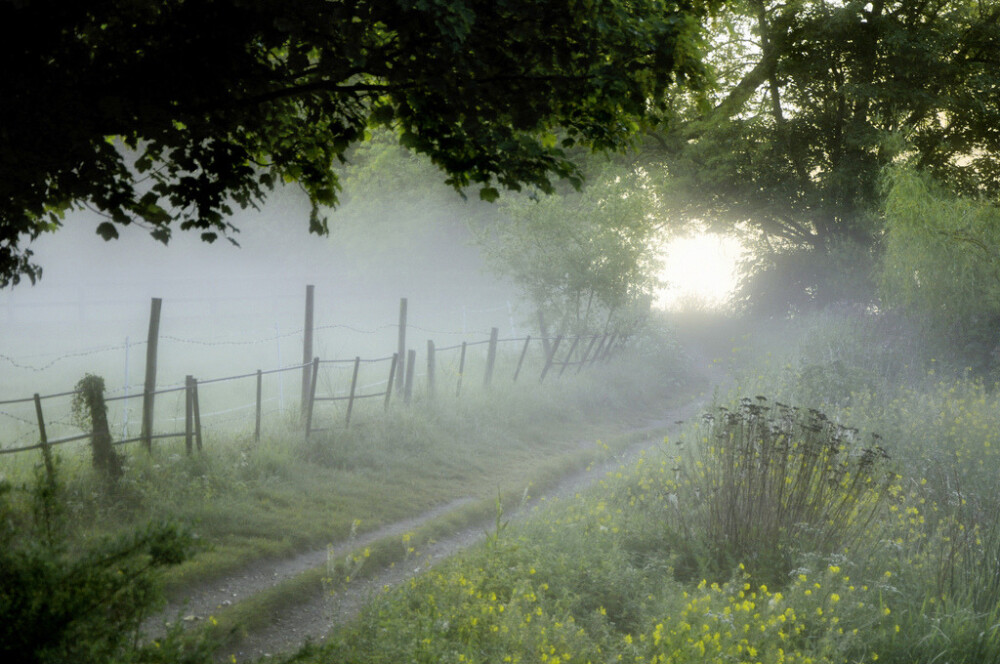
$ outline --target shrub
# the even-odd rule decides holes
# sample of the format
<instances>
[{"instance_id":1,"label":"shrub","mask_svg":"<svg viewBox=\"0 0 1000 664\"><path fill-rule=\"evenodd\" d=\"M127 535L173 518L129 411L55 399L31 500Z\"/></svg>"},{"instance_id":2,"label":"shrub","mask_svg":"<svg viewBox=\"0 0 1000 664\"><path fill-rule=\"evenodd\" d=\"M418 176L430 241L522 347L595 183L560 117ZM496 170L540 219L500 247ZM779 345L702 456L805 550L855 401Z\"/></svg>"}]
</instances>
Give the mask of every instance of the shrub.
<instances>
[{"instance_id":1,"label":"shrub","mask_svg":"<svg viewBox=\"0 0 1000 664\"><path fill-rule=\"evenodd\" d=\"M33 485L24 488L22 497L8 482L0 482L0 659L6 662L60 663L153 662L207 662L211 660L206 644L199 642L186 645L176 629L167 640L138 647L139 626L162 597L157 580L158 569L184 561L193 545L193 538L170 524L151 525L126 536L77 546L71 545L61 507L57 475L38 476ZM13 504L20 497L33 503L30 514L14 509Z\"/></svg>"},{"instance_id":2,"label":"shrub","mask_svg":"<svg viewBox=\"0 0 1000 664\"><path fill-rule=\"evenodd\" d=\"M793 568L797 557L805 553L830 553L853 546L875 515L893 476L885 467L886 454L880 446L860 447L853 440L858 431L831 422L823 413L813 409L804 411L779 403L769 406L764 396L752 400L745 397L735 411L720 407L716 413L704 416L707 427L705 458L693 476L695 490L705 502L707 522L703 531L711 569L726 577L740 562L756 578L779 584Z\"/></svg>"}]
</instances>

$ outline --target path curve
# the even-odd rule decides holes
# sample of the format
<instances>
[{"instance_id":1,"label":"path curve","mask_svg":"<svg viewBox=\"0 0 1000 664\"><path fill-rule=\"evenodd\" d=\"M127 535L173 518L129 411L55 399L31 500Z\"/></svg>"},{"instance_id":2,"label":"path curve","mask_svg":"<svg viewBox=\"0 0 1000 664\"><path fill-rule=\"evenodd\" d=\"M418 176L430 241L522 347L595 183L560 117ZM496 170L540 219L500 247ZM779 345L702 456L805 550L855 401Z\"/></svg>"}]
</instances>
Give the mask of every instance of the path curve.
<instances>
[{"instance_id":1,"label":"path curve","mask_svg":"<svg viewBox=\"0 0 1000 664\"><path fill-rule=\"evenodd\" d=\"M217 654L218 662L241 663L293 652L308 640L322 639L331 629L352 619L372 597L386 587L393 587L425 571L442 560L482 540L494 524L491 518L422 545L420 558L400 563L353 582L332 596L319 586L296 604L284 608L265 625L239 639ZM211 614L327 562L328 547L285 558L257 561L238 572L208 583L187 595L182 602L173 602L157 616L147 621L148 633L163 631L152 626L163 624L164 618L178 616L182 610L186 620L194 622L205 620ZM679 427L679 423L699 414L706 408L713 390L728 381L721 369L696 353L690 353L692 361L707 382L709 389L685 404L671 408L661 417L642 426L623 430L621 434L649 432L650 436L607 460L582 471L571 472L539 495L506 512L511 519L522 518L543 500L571 497L600 480L608 473L634 460L644 451L654 448L662 439L652 439L652 432L665 430L669 433ZM389 524L335 545L336 550L361 548L385 538L400 536L476 500L468 497L449 502L414 517Z\"/></svg>"}]
</instances>

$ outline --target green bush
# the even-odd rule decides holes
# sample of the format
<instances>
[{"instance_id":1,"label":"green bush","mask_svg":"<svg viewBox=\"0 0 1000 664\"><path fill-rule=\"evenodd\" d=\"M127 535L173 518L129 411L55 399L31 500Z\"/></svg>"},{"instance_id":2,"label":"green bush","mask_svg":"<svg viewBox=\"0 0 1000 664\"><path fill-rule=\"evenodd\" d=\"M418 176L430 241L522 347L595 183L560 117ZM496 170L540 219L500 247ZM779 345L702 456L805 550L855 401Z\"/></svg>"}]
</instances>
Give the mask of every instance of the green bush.
<instances>
[{"instance_id":1,"label":"green bush","mask_svg":"<svg viewBox=\"0 0 1000 664\"><path fill-rule=\"evenodd\" d=\"M70 547L57 474L38 475L33 484L16 489L5 481L0 482L0 659L6 662L56 663L161 662L209 662L208 645L202 642L185 643L177 629L165 640L139 645L139 632L142 622L162 600L157 573L161 568L179 563L187 557L194 544L193 538L169 523L155 524L117 538ZM30 502L31 510L17 509L18 500Z\"/></svg>"}]
</instances>

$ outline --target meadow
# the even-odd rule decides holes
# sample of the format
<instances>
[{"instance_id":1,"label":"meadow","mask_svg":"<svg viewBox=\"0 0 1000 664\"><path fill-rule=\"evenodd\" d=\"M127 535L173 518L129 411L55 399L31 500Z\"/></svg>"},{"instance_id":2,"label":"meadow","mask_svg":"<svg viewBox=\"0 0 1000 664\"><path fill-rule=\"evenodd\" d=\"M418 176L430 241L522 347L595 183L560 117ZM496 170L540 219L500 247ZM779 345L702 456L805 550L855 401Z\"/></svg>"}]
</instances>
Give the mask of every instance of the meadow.
<instances>
[{"instance_id":1,"label":"meadow","mask_svg":"<svg viewBox=\"0 0 1000 664\"><path fill-rule=\"evenodd\" d=\"M122 476L113 482L93 470L86 445L56 447L50 475L36 452L5 456L0 491L0 565L5 571L0 654L35 652L37 661L199 661L210 656L208 641L192 642L180 633L150 642L137 638L143 622L159 604L162 588L175 599L204 583L241 570L255 561L350 544L351 538L455 502L465 504L412 538L415 547L455 524L472 524L487 516L498 495L508 502L636 443L630 428L645 427L664 403L683 403L697 390L692 373L681 359L675 342L663 334L635 338L633 350L581 372L539 382L537 376L513 384L511 358L498 359L494 385L485 390L481 376L459 397L445 389L433 400L425 390L416 390L409 406L397 401L385 412L379 404L359 413L348 428L336 412L323 412L324 430L305 438L297 412L275 422L255 442L250 421L241 428L207 432L203 452L183 454L182 442L156 444L149 454L139 446L121 448ZM273 604L292 601L302 587L327 575L325 568L305 572L261 600ZM260 604L247 608L242 605L211 623L252 628ZM399 543L372 543L368 567L401 560ZM483 368L471 362L467 372Z\"/></svg>"},{"instance_id":2,"label":"meadow","mask_svg":"<svg viewBox=\"0 0 1000 664\"><path fill-rule=\"evenodd\" d=\"M996 488L1000 401L988 380L924 352L915 339L895 335L888 344L884 320L830 315L801 318L774 335L745 326L716 349L713 361L728 368L736 380L731 389L720 390L707 416L578 497L539 507L529 522L507 523L500 504L488 542L396 588L377 594L358 620L289 660L303 662L672 662L1000 662L1000 523Z\"/></svg>"},{"instance_id":3,"label":"meadow","mask_svg":"<svg viewBox=\"0 0 1000 664\"><path fill-rule=\"evenodd\" d=\"M548 385L505 383L436 401L419 392L412 404L304 439L293 418L255 443L248 432L210 438L204 453L188 457L166 447L128 456L122 481L110 488L89 469L85 455L64 455L58 465L66 543L55 558L72 573L81 556L73 549L144 531L142 523L171 522L198 536L187 556L175 555L163 536L139 560L169 562L159 580L174 594L263 558L339 541L459 498L473 500L446 524L387 539L293 580L267 601L286 602L320 582L334 598L380 567L415 562L441 528L495 516L486 542L372 597L357 619L285 659L290 662L673 662L1000 662L1000 523L995 484L1000 443L1000 399L988 379L935 354L878 318L829 314L799 318L779 328L711 317L639 337L620 360ZM507 514L525 494L637 442L626 432L701 390L685 353L723 369L733 380L718 387L704 414L575 497L541 502L526 520L508 521ZM137 649L115 645L120 661L208 661L223 630L253 629L260 619L251 603L211 618L214 629L169 635ZM46 500L32 502L32 461L7 466L3 505L7 557L35 552ZM59 584L69 574L44 564Z\"/></svg>"}]
</instances>

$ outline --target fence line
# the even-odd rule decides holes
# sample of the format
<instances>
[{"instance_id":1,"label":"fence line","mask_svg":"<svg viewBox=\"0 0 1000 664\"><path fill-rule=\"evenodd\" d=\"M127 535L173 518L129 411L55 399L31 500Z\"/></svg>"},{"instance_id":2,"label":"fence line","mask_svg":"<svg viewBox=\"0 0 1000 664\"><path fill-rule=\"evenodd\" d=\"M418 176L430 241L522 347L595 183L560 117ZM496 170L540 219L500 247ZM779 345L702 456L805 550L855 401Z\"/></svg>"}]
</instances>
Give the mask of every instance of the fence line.
<instances>
[{"instance_id":1,"label":"fence line","mask_svg":"<svg viewBox=\"0 0 1000 664\"><path fill-rule=\"evenodd\" d=\"M494 381L494 370L499 344L521 344L511 381L516 382L521 375L525 360L533 340L543 343L540 382L556 367L560 377L569 368L575 366L578 374L585 367L607 359L616 343L620 346L622 339L617 334L564 336L515 336L500 339L497 326L488 331L489 338L440 347L427 340L427 372L416 372L416 351L411 349L376 358L332 359L313 358L300 364L200 380L189 375L183 384L149 388L151 365L155 382L156 345L159 339L209 346L228 345L242 346L273 341L302 334L309 349L313 330L341 328L371 335L383 329L399 328L401 340L405 339L405 328L449 335L462 333L435 331L406 323L404 299L399 324L384 325L368 330L340 324L312 327L309 311L306 328L257 340L239 341L207 341L160 335L153 329L154 315L158 326L159 300L154 299L149 340L99 348L60 356L45 366L51 366L62 359L147 345L147 386L128 394L129 385L124 386L125 394L105 397L104 403L144 399L142 435L128 438L127 425L130 410L126 408L122 439L110 441L117 446L143 440L149 448L150 441L184 437L189 454L195 441L199 450L202 446L201 419L255 408L255 441L260 439L262 404L285 398L262 398L262 376L292 371L302 371L304 389L302 403L305 436L324 430L312 427L316 402L347 402L345 425L349 427L355 401L383 398L383 408L388 408L395 388L399 398L409 405L417 378L425 385L427 398L435 399L439 353L460 350L456 373L453 359L447 372L456 378L455 396L461 395L469 347L487 345L482 385L488 389ZM256 400L250 403L201 414L198 386L256 378ZM0 405L36 403L37 423L4 411L0 414L27 424L36 425L42 441L38 444L0 449L0 455L29 451L91 438L95 431L46 440L42 401L76 395L77 389L50 394L0 401ZM184 432L153 433L153 396L185 392L184 415L162 419L168 422L185 421ZM328 394L316 394L320 365L335 370L353 370L349 389L330 389ZM387 379L359 381L360 368L391 361ZM21 365L5 354L1 358L21 368L42 369ZM64 425L69 416L46 422L50 425ZM380 387L385 388L374 393L368 390ZM496 309L510 311L510 305ZM569 352L559 353L568 344ZM15 440L26 438L30 431Z\"/></svg>"}]
</instances>

